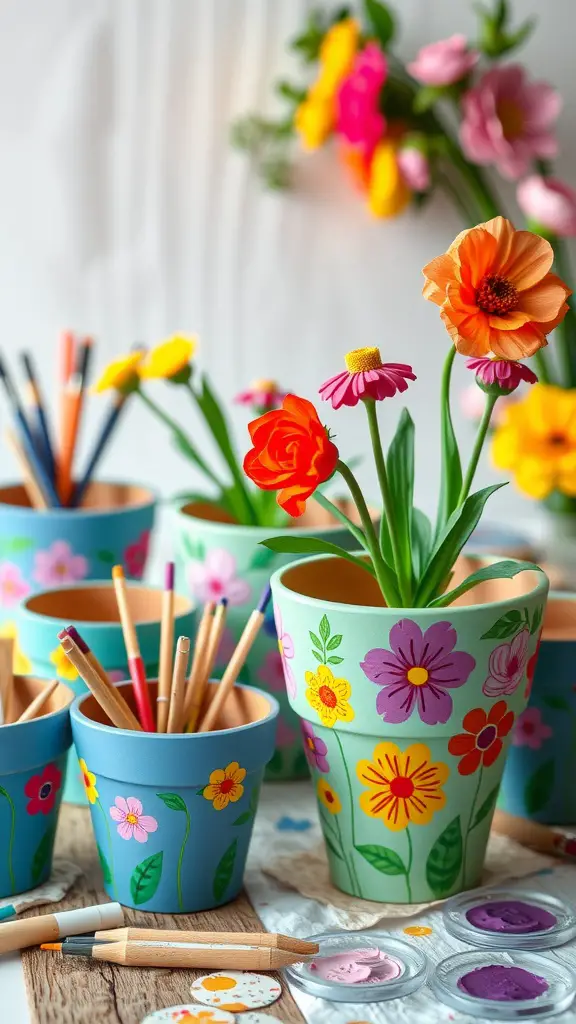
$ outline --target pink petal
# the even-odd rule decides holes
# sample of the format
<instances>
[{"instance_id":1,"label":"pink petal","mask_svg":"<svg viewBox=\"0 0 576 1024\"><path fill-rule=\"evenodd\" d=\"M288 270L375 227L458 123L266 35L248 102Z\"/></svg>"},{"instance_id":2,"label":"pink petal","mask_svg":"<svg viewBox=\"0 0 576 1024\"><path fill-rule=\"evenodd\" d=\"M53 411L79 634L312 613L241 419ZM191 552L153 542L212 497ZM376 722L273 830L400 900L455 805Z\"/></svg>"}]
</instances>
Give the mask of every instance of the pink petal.
<instances>
[{"instance_id":1,"label":"pink petal","mask_svg":"<svg viewBox=\"0 0 576 1024\"><path fill-rule=\"evenodd\" d=\"M139 843L146 843L148 840L148 833L139 823L133 826L133 835L135 840Z\"/></svg>"},{"instance_id":2,"label":"pink petal","mask_svg":"<svg viewBox=\"0 0 576 1024\"><path fill-rule=\"evenodd\" d=\"M221 548L216 548L208 551L205 561L206 574L219 579L223 583L225 583L233 578L236 572L236 562L232 554L225 549Z\"/></svg>"},{"instance_id":3,"label":"pink petal","mask_svg":"<svg viewBox=\"0 0 576 1024\"><path fill-rule=\"evenodd\" d=\"M128 809L128 813L135 815L139 818L142 813L143 808L141 801L137 798L133 797L128 797L126 801Z\"/></svg>"},{"instance_id":4,"label":"pink petal","mask_svg":"<svg viewBox=\"0 0 576 1024\"><path fill-rule=\"evenodd\" d=\"M121 822L125 820L126 816L125 812L121 810L116 807L111 807L109 812L112 819L116 822Z\"/></svg>"},{"instance_id":5,"label":"pink petal","mask_svg":"<svg viewBox=\"0 0 576 1024\"><path fill-rule=\"evenodd\" d=\"M121 838L125 840L130 840L133 834L134 826L128 822L124 821L117 826L117 831Z\"/></svg>"},{"instance_id":6,"label":"pink petal","mask_svg":"<svg viewBox=\"0 0 576 1024\"><path fill-rule=\"evenodd\" d=\"M560 93L545 82L534 82L525 85L523 106L525 111L527 121L530 128L548 128L550 124L556 121L561 111L563 103Z\"/></svg>"},{"instance_id":7,"label":"pink petal","mask_svg":"<svg viewBox=\"0 0 576 1024\"><path fill-rule=\"evenodd\" d=\"M129 813L129 807L127 802L122 796L117 796L115 799L115 803L118 808L125 814Z\"/></svg>"},{"instance_id":8,"label":"pink petal","mask_svg":"<svg viewBox=\"0 0 576 1024\"><path fill-rule=\"evenodd\" d=\"M482 691L485 695L490 697L501 696L508 693L508 681L504 680L496 679L492 676L488 676L483 685Z\"/></svg>"},{"instance_id":9,"label":"pink petal","mask_svg":"<svg viewBox=\"0 0 576 1024\"><path fill-rule=\"evenodd\" d=\"M287 633L281 634L281 639L283 655L285 658L292 659L294 656L294 647L292 639Z\"/></svg>"},{"instance_id":10,"label":"pink petal","mask_svg":"<svg viewBox=\"0 0 576 1024\"><path fill-rule=\"evenodd\" d=\"M520 662L521 662L527 659L530 636L528 629L524 629L513 638L511 645L511 655L517 657Z\"/></svg>"},{"instance_id":11,"label":"pink petal","mask_svg":"<svg viewBox=\"0 0 576 1024\"><path fill-rule=\"evenodd\" d=\"M250 599L251 593L251 587L245 580L238 578L230 580L226 587L226 595L230 604L234 606L244 604Z\"/></svg>"}]
</instances>

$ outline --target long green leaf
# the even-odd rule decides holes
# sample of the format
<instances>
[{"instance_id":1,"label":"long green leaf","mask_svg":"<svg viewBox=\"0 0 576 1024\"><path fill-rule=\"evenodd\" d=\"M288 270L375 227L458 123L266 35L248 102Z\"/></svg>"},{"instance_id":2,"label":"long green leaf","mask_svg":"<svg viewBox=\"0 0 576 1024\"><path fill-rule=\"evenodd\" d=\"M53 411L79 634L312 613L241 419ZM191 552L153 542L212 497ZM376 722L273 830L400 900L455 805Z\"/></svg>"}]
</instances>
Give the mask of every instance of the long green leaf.
<instances>
[{"instance_id":1,"label":"long green leaf","mask_svg":"<svg viewBox=\"0 0 576 1024\"><path fill-rule=\"evenodd\" d=\"M318 489L314 494L314 500L346 527L362 548L367 549L365 534L362 529L354 524L344 512L320 491Z\"/></svg>"},{"instance_id":2,"label":"long green leaf","mask_svg":"<svg viewBox=\"0 0 576 1024\"><path fill-rule=\"evenodd\" d=\"M403 409L399 419L397 428L388 450L386 464L389 487L394 500L394 523L400 566L396 566L400 578L412 582L412 552L411 533L414 483L414 423L407 409Z\"/></svg>"},{"instance_id":3,"label":"long green leaf","mask_svg":"<svg viewBox=\"0 0 576 1024\"><path fill-rule=\"evenodd\" d=\"M395 20L390 8L379 0L364 0L364 5L366 13L370 26L382 49L386 49L388 45L392 42L396 30Z\"/></svg>"},{"instance_id":4,"label":"long green leaf","mask_svg":"<svg viewBox=\"0 0 576 1024\"><path fill-rule=\"evenodd\" d=\"M440 497L436 533L436 537L440 534L446 522L456 507L461 490L463 478L460 454L452 421L450 406L450 384L451 372L456 350L452 349L447 357L443 371L441 401L441 474Z\"/></svg>"},{"instance_id":5,"label":"long green leaf","mask_svg":"<svg viewBox=\"0 0 576 1024\"><path fill-rule=\"evenodd\" d=\"M328 554L343 558L375 576L374 570L371 562L360 559L335 544L316 538L309 538L290 536L290 530L286 536L277 537L261 542L262 546L279 553L285 553L309 555L318 554Z\"/></svg>"},{"instance_id":6,"label":"long green leaf","mask_svg":"<svg viewBox=\"0 0 576 1024\"><path fill-rule=\"evenodd\" d=\"M416 584L418 584L429 558L432 546L432 527L429 519L419 508L413 508L411 528L413 573Z\"/></svg>"},{"instance_id":7,"label":"long green leaf","mask_svg":"<svg viewBox=\"0 0 576 1024\"><path fill-rule=\"evenodd\" d=\"M481 569L467 577L459 586L428 603L427 607L444 607L450 604L469 590L480 583L495 579L509 579L526 570L530 570L542 572L539 566L533 563L525 563L509 560L504 560L492 564Z\"/></svg>"}]
</instances>

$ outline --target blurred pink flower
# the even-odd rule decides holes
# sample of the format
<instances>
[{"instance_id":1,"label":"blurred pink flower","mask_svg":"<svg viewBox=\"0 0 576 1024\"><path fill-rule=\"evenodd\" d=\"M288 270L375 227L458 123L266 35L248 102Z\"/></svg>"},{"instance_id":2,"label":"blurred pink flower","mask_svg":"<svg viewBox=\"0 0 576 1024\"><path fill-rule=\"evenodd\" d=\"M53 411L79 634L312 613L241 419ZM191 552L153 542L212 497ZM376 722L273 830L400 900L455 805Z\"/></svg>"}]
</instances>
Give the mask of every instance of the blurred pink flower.
<instances>
[{"instance_id":1,"label":"blurred pink flower","mask_svg":"<svg viewBox=\"0 0 576 1024\"><path fill-rule=\"evenodd\" d=\"M281 612L278 606L274 604L274 613L277 637L278 639L278 649L281 659L288 696L293 699L296 697L297 689L296 681L290 661L294 658L294 646L292 638L285 630L283 626Z\"/></svg>"},{"instance_id":2,"label":"blurred pink flower","mask_svg":"<svg viewBox=\"0 0 576 1024\"><path fill-rule=\"evenodd\" d=\"M285 688L285 678L282 657L278 650L274 649L267 652L257 672L257 677L264 685L268 689L274 692L283 692Z\"/></svg>"},{"instance_id":3,"label":"blurred pink flower","mask_svg":"<svg viewBox=\"0 0 576 1024\"><path fill-rule=\"evenodd\" d=\"M494 67L483 75L478 84L462 97L463 118L460 130L461 143L466 156L472 161L482 165L495 164L504 177L515 179L526 173L533 158L553 158L557 153L557 141L551 129L561 110L561 98L558 92L544 82L528 82L522 65L510 65L503 67Z\"/></svg>"},{"instance_id":4,"label":"blurred pink flower","mask_svg":"<svg viewBox=\"0 0 576 1024\"><path fill-rule=\"evenodd\" d=\"M379 108L380 91L386 81L387 71L386 56L375 42L371 42L356 56L351 73L342 82L337 95L337 108L336 131L368 161L371 157L378 143L386 132L386 120Z\"/></svg>"},{"instance_id":5,"label":"blurred pink flower","mask_svg":"<svg viewBox=\"0 0 576 1024\"><path fill-rule=\"evenodd\" d=\"M530 634L528 629L524 629L514 637L510 643L504 643L498 646L492 651L489 661L489 674L482 687L482 692L488 697L498 697L511 694L517 689L525 674L528 660L528 647L530 640Z\"/></svg>"},{"instance_id":6,"label":"blurred pink flower","mask_svg":"<svg viewBox=\"0 0 576 1024\"><path fill-rule=\"evenodd\" d=\"M538 175L531 175L520 183L517 190L517 200L522 211L534 224L559 236L576 236L576 191L566 184L554 178L545 178Z\"/></svg>"},{"instance_id":7,"label":"blurred pink flower","mask_svg":"<svg viewBox=\"0 0 576 1024\"><path fill-rule=\"evenodd\" d=\"M410 73L415 79L423 85L432 86L446 86L458 82L468 74L475 66L479 58L479 53L473 50L469 50L466 37L460 34L456 34L448 38L422 47L418 53L416 59L407 66Z\"/></svg>"},{"instance_id":8,"label":"blurred pink flower","mask_svg":"<svg viewBox=\"0 0 576 1024\"><path fill-rule=\"evenodd\" d=\"M536 374L521 362L501 359L493 359L489 357L467 359L466 368L473 370L477 379L486 387L491 387L495 385L510 394L515 391L522 381L532 384L539 382Z\"/></svg>"},{"instance_id":9,"label":"blurred pink flower","mask_svg":"<svg viewBox=\"0 0 576 1024\"><path fill-rule=\"evenodd\" d=\"M50 586L76 582L85 578L88 574L88 560L82 555L75 555L68 543L63 540L53 542L49 549L37 552L35 556L33 576L35 581L46 586Z\"/></svg>"},{"instance_id":10,"label":"blurred pink flower","mask_svg":"<svg viewBox=\"0 0 576 1024\"><path fill-rule=\"evenodd\" d=\"M528 707L518 717L512 738L512 744L516 746L526 746L531 749L536 750L540 748L544 740L548 739L553 735L553 731L551 727L543 722L540 709L536 707Z\"/></svg>"},{"instance_id":11,"label":"blurred pink flower","mask_svg":"<svg viewBox=\"0 0 576 1024\"><path fill-rule=\"evenodd\" d=\"M403 178L406 184L412 191L423 192L429 188L430 184L430 168L428 159L425 153L415 146L408 146L399 150L397 157L398 164Z\"/></svg>"},{"instance_id":12,"label":"blurred pink flower","mask_svg":"<svg viewBox=\"0 0 576 1024\"><path fill-rule=\"evenodd\" d=\"M206 555L204 562L196 561L190 562L188 566L188 580L190 588L197 599L202 602L211 601L218 601L225 597L231 606L241 605L249 600L251 593L251 587L247 582L236 575L236 561L233 555L224 548L212 548Z\"/></svg>"},{"instance_id":13,"label":"blurred pink flower","mask_svg":"<svg viewBox=\"0 0 576 1024\"><path fill-rule=\"evenodd\" d=\"M276 381L269 379L259 379L252 382L249 389L236 395L234 401L240 404L249 405L259 412L264 412L281 406L283 400L286 396L286 392L280 390Z\"/></svg>"},{"instance_id":14,"label":"blurred pink flower","mask_svg":"<svg viewBox=\"0 0 576 1024\"><path fill-rule=\"evenodd\" d=\"M18 565L10 562L4 562L0 564L0 605L4 607L11 607L27 596L30 591L30 587L24 578Z\"/></svg>"}]
</instances>

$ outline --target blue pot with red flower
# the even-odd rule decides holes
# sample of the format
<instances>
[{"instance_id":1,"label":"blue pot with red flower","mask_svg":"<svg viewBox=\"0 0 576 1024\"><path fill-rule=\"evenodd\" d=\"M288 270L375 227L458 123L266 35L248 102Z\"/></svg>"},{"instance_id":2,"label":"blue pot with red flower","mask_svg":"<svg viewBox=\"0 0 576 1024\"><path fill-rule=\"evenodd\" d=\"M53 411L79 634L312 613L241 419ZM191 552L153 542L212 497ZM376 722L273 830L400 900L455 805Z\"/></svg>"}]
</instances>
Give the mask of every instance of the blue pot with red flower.
<instances>
[{"instance_id":1,"label":"blue pot with red flower","mask_svg":"<svg viewBox=\"0 0 576 1024\"><path fill-rule=\"evenodd\" d=\"M24 892L44 883L50 877L54 841L65 776L67 754L72 742L69 708L74 696L67 686L60 683L43 708L41 716L26 722L0 726L0 898L6 898ZM16 719L47 684L45 680L15 676L10 709L10 719Z\"/></svg>"}]
</instances>

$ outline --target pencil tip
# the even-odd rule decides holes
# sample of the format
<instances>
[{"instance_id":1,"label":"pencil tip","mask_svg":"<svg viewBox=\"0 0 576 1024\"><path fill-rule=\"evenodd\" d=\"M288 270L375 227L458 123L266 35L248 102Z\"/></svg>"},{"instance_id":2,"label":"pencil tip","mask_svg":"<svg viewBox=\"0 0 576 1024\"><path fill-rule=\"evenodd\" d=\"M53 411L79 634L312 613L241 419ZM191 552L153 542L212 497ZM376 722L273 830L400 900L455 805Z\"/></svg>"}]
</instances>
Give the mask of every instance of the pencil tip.
<instances>
[{"instance_id":1,"label":"pencil tip","mask_svg":"<svg viewBox=\"0 0 576 1024\"><path fill-rule=\"evenodd\" d=\"M89 647L75 627L71 625L69 625L64 632L71 638L81 651L84 654L89 653Z\"/></svg>"},{"instance_id":2,"label":"pencil tip","mask_svg":"<svg viewBox=\"0 0 576 1024\"><path fill-rule=\"evenodd\" d=\"M115 565L112 569L112 575L113 579L124 579L124 571L122 565Z\"/></svg>"},{"instance_id":3,"label":"pencil tip","mask_svg":"<svg viewBox=\"0 0 576 1024\"><path fill-rule=\"evenodd\" d=\"M225 608L228 604L229 602L228 598L224 597L223 596L220 601L221 606Z\"/></svg>"},{"instance_id":4,"label":"pencil tip","mask_svg":"<svg viewBox=\"0 0 576 1024\"><path fill-rule=\"evenodd\" d=\"M45 943L40 946L40 950L47 950L62 951L62 943Z\"/></svg>"},{"instance_id":5,"label":"pencil tip","mask_svg":"<svg viewBox=\"0 0 576 1024\"><path fill-rule=\"evenodd\" d=\"M262 595L259 603L257 609L260 613L264 613L266 610L271 598L272 594L271 587L269 583Z\"/></svg>"}]
</instances>

